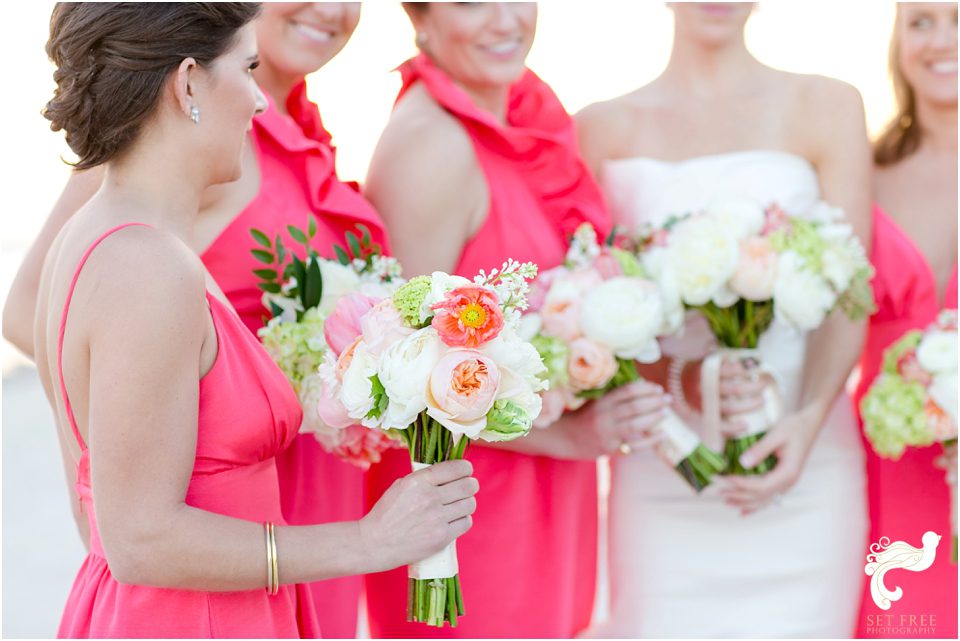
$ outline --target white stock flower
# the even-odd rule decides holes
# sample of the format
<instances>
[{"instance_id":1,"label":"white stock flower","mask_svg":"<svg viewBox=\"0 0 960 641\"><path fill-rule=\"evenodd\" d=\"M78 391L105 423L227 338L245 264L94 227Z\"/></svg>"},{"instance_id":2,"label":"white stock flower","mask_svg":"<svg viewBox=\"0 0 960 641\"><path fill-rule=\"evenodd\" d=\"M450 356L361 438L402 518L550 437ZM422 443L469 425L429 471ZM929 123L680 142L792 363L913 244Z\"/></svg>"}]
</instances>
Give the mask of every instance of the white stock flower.
<instances>
[{"instance_id":1,"label":"white stock flower","mask_svg":"<svg viewBox=\"0 0 960 641\"><path fill-rule=\"evenodd\" d=\"M937 330L931 330L926 333L919 344L916 353L918 362L924 370L934 374L953 372L957 371L958 345L958 337L956 332Z\"/></svg>"},{"instance_id":2,"label":"white stock flower","mask_svg":"<svg viewBox=\"0 0 960 641\"><path fill-rule=\"evenodd\" d=\"M773 291L774 311L776 317L802 331L810 331L820 326L836 301L836 296L824 279L810 270L805 268L803 260L797 253L787 250L780 255L777 268L777 279Z\"/></svg>"},{"instance_id":3,"label":"white stock flower","mask_svg":"<svg viewBox=\"0 0 960 641\"><path fill-rule=\"evenodd\" d=\"M351 361L343 374L341 393L340 397L344 407L350 417L368 427L378 427L379 420L374 419L366 419L367 414L374 408L371 377L377 373L377 362L369 353L365 345L361 341L354 349Z\"/></svg>"},{"instance_id":4,"label":"white stock flower","mask_svg":"<svg viewBox=\"0 0 960 641\"><path fill-rule=\"evenodd\" d=\"M417 415L427 407L425 395L431 373L446 349L436 332L431 326L419 330L387 348L383 353L380 359L378 375L390 401L382 421L383 428L404 429L413 422Z\"/></svg>"},{"instance_id":5,"label":"white stock flower","mask_svg":"<svg viewBox=\"0 0 960 641\"><path fill-rule=\"evenodd\" d=\"M656 337L664 324L663 309L659 288L653 283L639 278L615 277L604 282L587 295L580 312L580 324L586 337L609 348L618 357L624 359L637 359L643 362L653 362L659 359L660 352Z\"/></svg>"},{"instance_id":6,"label":"white stock flower","mask_svg":"<svg viewBox=\"0 0 960 641\"><path fill-rule=\"evenodd\" d=\"M670 235L666 258L667 264L662 267L671 270L675 276L678 289L683 300L690 305L702 305L712 301L721 306L732 304L737 298L730 299L731 293L726 284L735 272L739 258L738 239L734 232L717 220L706 216L694 216L678 223Z\"/></svg>"},{"instance_id":7,"label":"white stock flower","mask_svg":"<svg viewBox=\"0 0 960 641\"><path fill-rule=\"evenodd\" d=\"M731 199L724 201L718 201L708 206L704 213L718 222L739 240L759 234L763 227L765 220L764 209L755 202L744 199Z\"/></svg>"},{"instance_id":8,"label":"white stock flower","mask_svg":"<svg viewBox=\"0 0 960 641\"><path fill-rule=\"evenodd\" d=\"M332 313L337 301L343 296L356 290L360 282L360 278L352 267L342 265L336 261L321 259L320 264L320 270L322 278L322 294L319 309L325 317Z\"/></svg>"}]
</instances>

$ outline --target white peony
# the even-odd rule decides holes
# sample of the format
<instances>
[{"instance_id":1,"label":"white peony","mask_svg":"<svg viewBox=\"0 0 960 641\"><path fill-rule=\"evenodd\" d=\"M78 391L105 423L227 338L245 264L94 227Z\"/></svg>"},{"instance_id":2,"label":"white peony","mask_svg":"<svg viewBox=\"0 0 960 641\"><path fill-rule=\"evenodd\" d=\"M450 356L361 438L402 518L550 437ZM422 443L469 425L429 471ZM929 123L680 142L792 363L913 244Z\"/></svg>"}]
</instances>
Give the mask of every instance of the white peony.
<instances>
[{"instance_id":1,"label":"white peony","mask_svg":"<svg viewBox=\"0 0 960 641\"><path fill-rule=\"evenodd\" d=\"M956 332L937 330L931 330L924 335L916 350L917 360L923 369L933 374L939 374L957 371L958 346L958 337Z\"/></svg>"},{"instance_id":2,"label":"white peony","mask_svg":"<svg viewBox=\"0 0 960 641\"><path fill-rule=\"evenodd\" d=\"M338 262L330 260L320 260L320 268L322 279L322 294L319 308L324 317L332 313L337 301L343 296L356 290L360 282L359 276L351 267L342 265Z\"/></svg>"},{"instance_id":3,"label":"white peony","mask_svg":"<svg viewBox=\"0 0 960 641\"><path fill-rule=\"evenodd\" d=\"M950 437L956 438L956 427L958 424L958 377L955 370L952 372L939 374L935 376L933 381L928 390L930 396L940 409L944 411L950 418L955 431Z\"/></svg>"},{"instance_id":4,"label":"white peony","mask_svg":"<svg viewBox=\"0 0 960 641\"><path fill-rule=\"evenodd\" d=\"M446 349L432 326L419 330L387 348L383 353L380 359L378 374L389 400L389 404L382 420L382 428L404 429L413 422L418 414L427 408L425 395L431 373Z\"/></svg>"},{"instance_id":5,"label":"white peony","mask_svg":"<svg viewBox=\"0 0 960 641\"><path fill-rule=\"evenodd\" d=\"M685 318L685 310L677 282L676 274L667 260L669 252L664 247L654 247L642 253L641 258L644 269L657 284L659 288L664 312L664 325L660 334L674 334L683 327Z\"/></svg>"},{"instance_id":6,"label":"white peony","mask_svg":"<svg viewBox=\"0 0 960 641\"><path fill-rule=\"evenodd\" d=\"M380 422L376 419L367 419L367 415L374 407L371 377L377 373L377 362L369 353L363 342L356 345L349 364L343 374L341 393L341 401L349 416L367 427L378 427Z\"/></svg>"},{"instance_id":7,"label":"white peony","mask_svg":"<svg viewBox=\"0 0 960 641\"><path fill-rule=\"evenodd\" d=\"M659 288L650 281L627 277L615 277L604 282L587 295L580 311L580 322L584 335L591 340L607 347L618 357L624 359L636 359L642 362L654 362L660 358L659 346L656 338L664 323L662 303Z\"/></svg>"},{"instance_id":8,"label":"white peony","mask_svg":"<svg viewBox=\"0 0 960 641\"><path fill-rule=\"evenodd\" d=\"M819 224L830 224L844 219L844 212L842 208L833 206L826 202L821 200L816 202L806 213L803 218L811 222Z\"/></svg>"},{"instance_id":9,"label":"white peony","mask_svg":"<svg viewBox=\"0 0 960 641\"><path fill-rule=\"evenodd\" d=\"M803 259L795 252L788 250L780 255L777 268L777 278L774 288L773 296L775 317L802 331L810 331L820 326L836 302L836 296L824 279L805 267Z\"/></svg>"},{"instance_id":10,"label":"white peony","mask_svg":"<svg viewBox=\"0 0 960 641\"><path fill-rule=\"evenodd\" d=\"M521 340L531 341L542 329L542 319L539 313L527 313L522 316L520 320L516 331Z\"/></svg>"},{"instance_id":11,"label":"white peony","mask_svg":"<svg viewBox=\"0 0 960 641\"><path fill-rule=\"evenodd\" d=\"M763 228L765 220L765 213L763 207L752 201L744 199L729 199L731 200L717 202L710 205L705 209L705 214L718 222L739 240L759 234Z\"/></svg>"},{"instance_id":12,"label":"white peony","mask_svg":"<svg viewBox=\"0 0 960 641\"><path fill-rule=\"evenodd\" d=\"M737 299L726 285L736 270L739 258L738 239L734 232L715 219L704 216L695 216L678 223L671 233L666 260L668 264L662 267L672 271L676 279L676 284L682 298L689 305L703 305L711 301L722 307L732 305Z\"/></svg>"},{"instance_id":13,"label":"white peony","mask_svg":"<svg viewBox=\"0 0 960 641\"><path fill-rule=\"evenodd\" d=\"M508 328L504 328L499 335L479 348L481 352L493 360L501 371L508 369L520 376L535 393L547 388L544 380L547 370L540 355L531 343L521 340L516 333Z\"/></svg>"}]
</instances>

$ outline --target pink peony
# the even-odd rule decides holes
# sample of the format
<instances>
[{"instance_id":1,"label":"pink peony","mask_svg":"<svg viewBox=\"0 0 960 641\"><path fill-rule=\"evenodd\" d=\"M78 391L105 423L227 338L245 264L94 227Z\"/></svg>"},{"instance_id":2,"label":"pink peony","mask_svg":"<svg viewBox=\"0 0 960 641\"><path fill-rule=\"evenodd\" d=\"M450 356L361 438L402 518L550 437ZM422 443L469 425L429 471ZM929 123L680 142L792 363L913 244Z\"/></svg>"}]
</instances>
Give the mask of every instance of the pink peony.
<instances>
[{"instance_id":1,"label":"pink peony","mask_svg":"<svg viewBox=\"0 0 960 641\"><path fill-rule=\"evenodd\" d=\"M551 269L540 272L535 281L530 285L530 289L527 298L528 305L527 312L536 312L540 311L544 304L547 295L554 281L569 274L569 270L562 265Z\"/></svg>"},{"instance_id":2,"label":"pink peony","mask_svg":"<svg viewBox=\"0 0 960 641\"><path fill-rule=\"evenodd\" d=\"M391 438L381 430L368 428L357 425L352 425L338 433L338 442L330 448L331 454L364 470L369 469L370 465L381 461L383 450L396 448L400 446L399 442Z\"/></svg>"},{"instance_id":3,"label":"pink peony","mask_svg":"<svg viewBox=\"0 0 960 641\"><path fill-rule=\"evenodd\" d=\"M597 270L590 269L576 272L569 272L561 278L555 280L546 296L544 304L540 311L544 334L555 337L568 342L572 341L581 335L580 322L580 303L585 295L603 282Z\"/></svg>"},{"instance_id":4,"label":"pink peony","mask_svg":"<svg viewBox=\"0 0 960 641\"><path fill-rule=\"evenodd\" d=\"M768 239L754 236L743 239L740 243L740 254L737 268L730 282L730 288L737 294L748 301L763 301L770 300L773 296L773 291L776 280L778 259L777 254Z\"/></svg>"},{"instance_id":5,"label":"pink peony","mask_svg":"<svg viewBox=\"0 0 960 641\"><path fill-rule=\"evenodd\" d=\"M327 344L338 357L361 333L360 318L375 306L380 300L355 292L339 298L332 313L324 320L324 334Z\"/></svg>"},{"instance_id":6,"label":"pink peony","mask_svg":"<svg viewBox=\"0 0 960 641\"><path fill-rule=\"evenodd\" d=\"M497 295L487 288L470 285L454 289L446 294L442 300L432 306L435 315L431 323L443 342L449 346L475 348L495 338L503 328L503 315Z\"/></svg>"},{"instance_id":7,"label":"pink peony","mask_svg":"<svg viewBox=\"0 0 960 641\"><path fill-rule=\"evenodd\" d=\"M486 426L486 415L492 406L499 388L500 374L496 364L481 352L470 349L455 349L450 351L439 360L431 373L426 396L427 411L429 415L455 434L462 434L474 439Z\"/></svg>"},{"instance_id":8,"label":"pink peony","mask_svg":"<svg viewBox=\"0 0 960 641\"><path fill-rule=\"evenodd\" d=\"M404 325L401 315L394 305L391 299L386 299L379 302L369 311L360 318L360 324L363 340L367 347L370 354L376 358L391 345L412 334L415 330Z\"/></svg>"},{"instance_id":9,"label":"pink peony","mask_svg":"<svg viewBox=\"0 0 960 641\"><path fill-rule=\"evenodd\" d=\"M586 390L602 388L610 381L617 372L618 366L615 356L609 349L595 342L585 338L578 338L570 343L570 352L568 370L571 386L576 390Z\"/></svg>"},{"instance_id":10,"label":"pink peony","mask_svg":"<svg viewBox=\"0 0 960 641\"><path fill-rule=\"evenodd\" d=\"M616 258L607 251L603 251L594 261L593 266L604 280L607 280L623 274L622 268Z\"/></svg>"}]
</instances>

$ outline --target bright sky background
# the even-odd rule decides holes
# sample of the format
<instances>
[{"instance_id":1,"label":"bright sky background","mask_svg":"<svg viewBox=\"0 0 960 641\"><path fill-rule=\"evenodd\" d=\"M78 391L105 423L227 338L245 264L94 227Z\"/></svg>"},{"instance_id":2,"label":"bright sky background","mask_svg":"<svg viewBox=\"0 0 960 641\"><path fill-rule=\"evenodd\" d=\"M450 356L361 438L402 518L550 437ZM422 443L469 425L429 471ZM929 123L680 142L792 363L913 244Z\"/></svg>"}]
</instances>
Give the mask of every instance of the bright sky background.
<instances>
[{"instance_id":1,"label":"bright sky background","mask_svg":"<svg viewBox=\"0 0 960 641\"><path fill-rule=\"evenodd\" d=\"M44 51L52 2L42 0L7 3L0 31L5 76L0 111L3 124L4 206L0 221L3 255L0 264L0 295L4 296L24 250L41 225L70 171L58 158L69 152L60 134L53 134L39 112L52 93L52 68ZM672 38L672 15L664 2L649 0L548 0L541 2L538 35L528 65L552 86L571 113L592 102L617 96L653 79L666 65ZM769 0L760 3L747 28L747 44L761 61L784 70L833 76L855 85L864 96L870 130L877 131L893 110L886 60L895 3L885 0ZM399 77L390 71L415 52L412 29L398 1L365 2L359 26L345 50L322 70L309 78L309 95L318 103L338 150L338 167L341 178L362 181L369 159L399 87Z\"/></svg>"}]
</instances>

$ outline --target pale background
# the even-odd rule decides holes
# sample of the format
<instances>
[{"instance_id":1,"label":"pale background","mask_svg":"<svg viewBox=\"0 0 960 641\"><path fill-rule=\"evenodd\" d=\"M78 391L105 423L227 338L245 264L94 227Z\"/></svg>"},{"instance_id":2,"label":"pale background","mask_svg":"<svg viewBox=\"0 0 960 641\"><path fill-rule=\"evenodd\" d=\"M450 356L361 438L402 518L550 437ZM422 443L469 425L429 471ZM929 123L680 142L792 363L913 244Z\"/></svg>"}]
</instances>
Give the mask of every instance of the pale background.
<instances>
[{"instance_id":1,"label":"pale background","mask_svg":"<svg viewBox=\"0 0 960 641\"><path fill-rule=\"evenodd\" d=\"M3 383L3 637L43 637L53 635L69 588L83 555L71 521L52 422L33 369L5 343L2 347ZM3 148L3 207L0 216L0 296L4 297L23 254L55 200L70 171L58 158L69 153L60 135L51 133L39 112L52 91L51 67L43 51L52 3L36 0L6 4L0 27L0 44L5 78L0 108ZM672 15L663 2L628 0L550 0L541 3L538 35L528 64L552 86L571 113L590 103L622 94L654 78L666 64L672 37ZM829 75L854 84L864 97L869 128L875 133L893 111L885 60L895 4L886 0L769 0L760 4L747 29L748 46L763 62L788 71ZM414 52L413 33L398 2L366 2L354 38L334 61L309 79L309 95L320 104L326 124L338 148L338 169L342 178L362 182L369 157L388 116L400 79L389 71ZM606 610L602 597L599 612Z\"/></svg>"}]
</instances>

